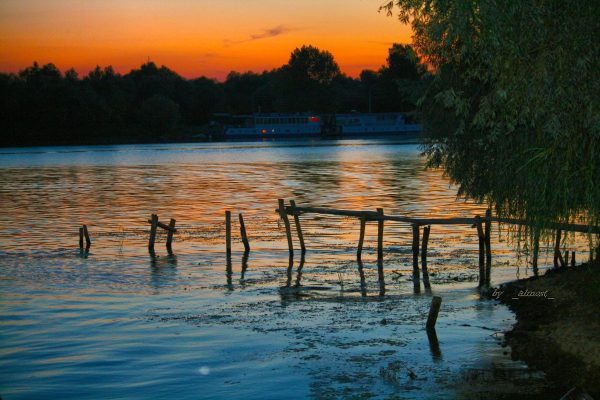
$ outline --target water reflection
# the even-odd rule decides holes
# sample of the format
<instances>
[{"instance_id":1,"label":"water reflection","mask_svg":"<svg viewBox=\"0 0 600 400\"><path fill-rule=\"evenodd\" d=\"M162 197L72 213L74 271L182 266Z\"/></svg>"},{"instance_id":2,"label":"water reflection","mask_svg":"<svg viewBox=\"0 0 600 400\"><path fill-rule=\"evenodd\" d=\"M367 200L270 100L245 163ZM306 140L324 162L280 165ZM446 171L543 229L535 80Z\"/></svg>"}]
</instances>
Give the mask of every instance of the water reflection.
<instances>
[{"instance_id":1,"label":"water reflection","mask_svg":"<svg viewBox=\"0 0 600 400\"><path fill-rule=\"evenodd\" d=\"M427 336L431 354L434 361L441 361L442 359L442 355L435 327L430 329L426 329Z\"/></svg>"},{"instance_id":2,"label":"water reflection","mask_svg":"<svg viewBox=\"0 0 600 400\"><path fill-rule=\"evenodd\" d=\"M149 251L150 258L151 280L152 286L155 290L154 294L158 293L158 290L164 287L172 285L176 283L177 273L177 256L171 252L166 256L159 256L153 251Z\"/></svg>"}]
</instances>

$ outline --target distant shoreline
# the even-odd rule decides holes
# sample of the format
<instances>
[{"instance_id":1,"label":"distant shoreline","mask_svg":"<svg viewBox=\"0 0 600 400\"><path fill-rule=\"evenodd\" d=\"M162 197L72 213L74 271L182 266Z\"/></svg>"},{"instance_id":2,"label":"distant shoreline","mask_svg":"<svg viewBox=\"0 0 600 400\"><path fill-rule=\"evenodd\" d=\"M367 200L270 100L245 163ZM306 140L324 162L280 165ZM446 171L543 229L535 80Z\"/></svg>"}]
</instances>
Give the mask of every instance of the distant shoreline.
<instances>
[{"instance_id":1,"label":"distant shoreline","mask_svg":"<svg viewBox=\"0 0 600 400\"><path fill-rule=\"evenodd\" d=\"M145 140L133 137L116 141L113 136L107 140L87 140L63 142L28 142L0 144L0 149L17 148L80 146L101 146L134 145L161 144L194 143L218 143L271 142L314 141L341 140L393 140L407 144L421 144L421 138L417 136L411 137L401 137L397 135L388 135L356 136L344 137L316 137L304 138L300 137L264 138L245 138L241 139L237 138L231 139L224 138L212 139L190 136L184 136L176 138L172 138Z\"/></svg>"}]
</instances>

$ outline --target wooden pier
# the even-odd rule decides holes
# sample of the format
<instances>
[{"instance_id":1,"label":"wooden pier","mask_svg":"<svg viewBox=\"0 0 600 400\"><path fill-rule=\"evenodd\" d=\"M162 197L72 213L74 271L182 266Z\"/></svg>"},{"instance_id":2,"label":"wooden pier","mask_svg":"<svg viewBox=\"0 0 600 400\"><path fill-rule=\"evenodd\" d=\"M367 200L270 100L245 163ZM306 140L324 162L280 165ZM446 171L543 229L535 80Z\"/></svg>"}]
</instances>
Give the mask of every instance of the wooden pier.
<instances>
[{"instance_id":1,"label":"wooden pier","mask_svg":"<svg viewBox=\"0 0 600 400\"><path fill-rule=\"evenodd\" d=\"M490 209L486 210L484 218L478 215L473 217L447 218L422 218L385 214L383 208L377 208L376 211L364 210L358 211L354 210L297 206L295 200L290 200L290 205L286 207L284 199L278 199L278 207L276 211L281 217L284 223L290 255L293 255L292 229L288 216L293 216L303 253L306 248L301 226L300 216L307 214L331 215L357 218L360 224L360 228L357 249L357 260L361 261L366 225L370 221L377 222L377 257L379 266L383 258L383 248L384 226L385 221L391 221L404 223L412 226L413 280L416 291L420 290L420 279L419 260L421 265L424 286L426 290L430 289L427 259L428 243L432 225L466 225L475 229L479 242L479 287L489 286L492 268L491 229L493 222L505 224L528 225L527 222L515 219L493 217ZM556 267L568 265L568 250L563 258L560 249L562 231L576 232L592 234L600 234L600 227L592 227L581 224L556 224L550 224L549 229L557 229L554 254L554 262ZM539 229L536 230L532 264L536 274L539 254ZM571 263L574 264L575 252L571 253ZM421 227L423 227L423 233L421 242Z\"/></svg>"}]
</instances>

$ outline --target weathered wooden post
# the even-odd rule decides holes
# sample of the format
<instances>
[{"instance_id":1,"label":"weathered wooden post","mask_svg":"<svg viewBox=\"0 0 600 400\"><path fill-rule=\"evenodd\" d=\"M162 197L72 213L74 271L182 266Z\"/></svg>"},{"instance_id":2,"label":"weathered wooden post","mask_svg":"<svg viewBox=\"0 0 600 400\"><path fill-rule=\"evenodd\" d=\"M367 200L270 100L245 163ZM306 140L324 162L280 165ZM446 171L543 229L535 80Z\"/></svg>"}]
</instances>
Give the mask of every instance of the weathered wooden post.
<instances>
[{"instance_id":1,"label":"weathered wooden post","mask_svg":"<svg viewBox=\"0 0 600 400\"><path fill-rule=\"evenodd\" d=\"M564 263L562 266L563 268L568 266L569 262L569 251L567 250L565 250Z\"/></svg>"},{"instance_id":2,"label":"weathered wooden post","mask_svg":"<svg viewBox=\"0 0 600 400\"><path fill-rule=\"evenodd\" d=\"M364 267L362 261L359 256L357 260L359 276L360 280L360 286L361 294L362 298L367 296L366 284L364 271Z\"/></svg>"},{"instance_id":3,"label":"weathered wooden post","mask_svg":"<svg viewBox=\"0 0 600 400\"><path fill-rule=\"evenodd\" d=\"M533 258L532 263L534 275L538 276L538 267L539 251L540 229L536 226L534 229Z\"/></svg>"},{"instance_id":4,"label":"weathered wooden post","mask_svg":"<svg viewBox=\"0 0 600 400\"><path fill-rule=\"evenodd\" d=\"M429 278L427 262L427 255L428 243L430 232L430 226L425 226L423 230L422 246L421 251L421 263L422 267L423 281L425 289L431 289Z\"/></svg>"},{"instance_id":5,"label":"weathered wooden post","mask_svg":"<svg viewBox=\"0 0 600 400\"><path fill-rule=\"evenodd\" d=\"M414 223L412 226L413 239L412 243L413 261L413 283L416 293L418 288L420 291L420 283L419 260L419 246L420 226Z\"/></svg>"},{"instance_id":6,"label":"weathered wooden post","mask_svg":"<svg viewBox=\"0 0 600 400\"><path fill-rule=\"evenodd\" d=\"M557 268L559 267L560 250L561 235L562 233L560 229L557 229L555 241L554 252L554 260L553 258L554 267Z\"/></svg>"},{"instance_id":7,"label":"weathered wooden post","mask_svg":"<svg viewBox=\"0 0 600 400\"><path fill-rule=\"evenodd\" d=\"M173 237L175 230L176 219L170 219L170 221L168 227L167 237L166 246L168 252L172 252L172 245Z\"/></svg>"},{"instance_id":8,"label":"weathered wooden post","mask_svg":"<svg viewBox=\"0 0 600 400\"><path fill-rule=\"evenodd\" d=\"M475 218L475 222L478 236L479 252L479 287L485 286L486 279L485 264L485 236L480 216L476 214Z\"/></svg>"},{"instance_id":9,"label":"weathered wooden post","mask_svg":"<svg viewBox=\"0 0 600 400\"><path fill-rule=\"evenodd\" d=\"M575 267L576 262L575 257L575 251L572 251L571 254L571 267Z\"/></svg>"},{"instance_id":10,"label":"weathered wooden post","mask_svg":"<svg viewBox=\"0 0 600 400\"><path fill-rule=\"evenodd\" d=\"M365 234L366 224L366 220L365 216L361 216L360 219L360 227L359 240L357 252L357 260L361 260L362 251L363 247Z\"/></svg>"},{"instance_id":11,"label":"weathered wooden post","mask_svg":"<svg viewBox=\"0 0 600 400\"><path fill-rule=\"evenodd\" d=\"M384 225L384 212L383 208L377 208L378 224L378 260L383 260L383 245Z\"/></svg>"},{"instance_id":12,"label":"weathered wooden post","mask_svg":"<svg viewBox=\"0 0 600 400\"><path fill-rule=\"evenodd\" d=\"M241 234L242 241L245 249L245 253L249 252L250 251L250 247L249 242L247 236L245 225L242 213L239 213L240 234Z\"/></svg>"},{"instance_id":13,"label":"weathered wooden post","mask_svg":"<svg viewBox=\"0 0 600 400\"><path fill-rule=\"evenodd\" d=\"M227 210L225 213L226 243L226 252L229 257L231 253L231 211Z\"/></svg>"},{"instance_id":14,"label":"weathered wooden post","mask_svg":"<svg viewBox=\"0 0 600 400\"><path fill-rule=\"evenodd\" d=\"M247 271L248 267L249 251L245 251L243 254L242 258L241 267L241 279L243 280L245 277L245 272Z\"/></svg>"},{"instance_id":15,"label":"weathered wooden post","mask_svg":"<svg viewBox=\"0 0 600 400\"><path fill-rule=\"evenodd\" d=\"M83 242L84 238L83 227L80 227L79 230L79 246L82 250L83 248Z\"/></svg>"},{"instance_id":16,"label":"weathered wooden post","mask_svg":"<svg viewBox=\"0 0 600 400\"><path fill-rule=\"evenodd\" d=\"M492 261L491 244L491 210L487 208L486 212L485 229L485 241L486 263L486 283L488 287L490 285L491 277L491 265Z\"/></svg>"},{"instance_id":17,"label":"weathered wooden post","mask_svg":"<svg viewBox=\"0 0 600 400\"><path fill-rule=\"evenodd\" d=\"M156 214L152 214L151 219L151 225L149 241L148 247L151 252L154 252L154 246L156 237L158 222L158 217Z\"/></svg>"},{"instance_id":18,"label":"weathered wooden post","mask_svg":"<svg viewBox=\"0 0 600 400\"><path fill-rule=\"evenodd\" d=\"M303 234L300 222L299 216L296 210L296 205L295 200L290 200L290 204L292 208L292 213L294 218L294 222L296 227L297 233L301 248L301 251L305 253L306 249L304 241Z\"/></svg>"},{"instance_id":19,"label":"weathered wooden post","mask_svg":"<svg viewBox=\"0 0 600 400\"><path fill-rule=\"evenodd\" d=\"M278 201L279 209L278 209L280 216L283 220L286 231L287 240L288 244L288 247L290 255L293 255L293 243L292 239L291 228L287 213L285 206L285 203L283 199L278 199Z\"/></svg>"},{"instance_id":20,"label":"weathered wooden post","mask_svg":"<svg viewBox=\"0 0 600 400\"><path fill-rule=\"evenodd\" d=\"M426 325L426 329L428 330L435 329L435 326L442 301L442 298L438 296L433 296L430 308Z\"/></svg>"},{"instance_id":21,"label":"weathered wooden post","mask_svg":"<svg viewBox=\"0 0 600 400\"><path fill-rule=\"evenodd\" d=\"M90 247L91 245L91 240L88 231L87 227L84 223L83 228L83 233L85 238L86 244L86 249Z\"/></svg>"}]
</instances>

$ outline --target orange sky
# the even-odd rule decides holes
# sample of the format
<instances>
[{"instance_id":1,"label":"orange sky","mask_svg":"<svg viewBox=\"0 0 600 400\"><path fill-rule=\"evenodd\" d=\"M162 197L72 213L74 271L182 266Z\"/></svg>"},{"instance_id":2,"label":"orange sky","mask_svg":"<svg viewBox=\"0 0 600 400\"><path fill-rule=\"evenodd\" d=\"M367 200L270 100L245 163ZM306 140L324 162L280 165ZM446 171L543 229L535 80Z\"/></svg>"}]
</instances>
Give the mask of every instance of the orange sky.
<instances>
[{"instance_id":1,"label":"orange sky","mask_svg":"<svg viewBox=\"0 0 600 400\"><path fill-rule=\"evenodd\" d=\"M207 76L222 80L229 71L260 71L280 66L286 63L292 50L304 44L310 44L332 52L343 71L355 77L364 68L379 68L385 62L387 50L393 42L410 43L410 28L401 24L397 19L377 12L382 0L99 0L0 0L0 71L15 72L37 61L42 64L52 62L62 70L73 67L80 73L85 73L97 65L104 66L111 65L118 71L123 73L139 66L149 58L159 65L163 64L186 77Z\"/></svg>"}]
</instances>

